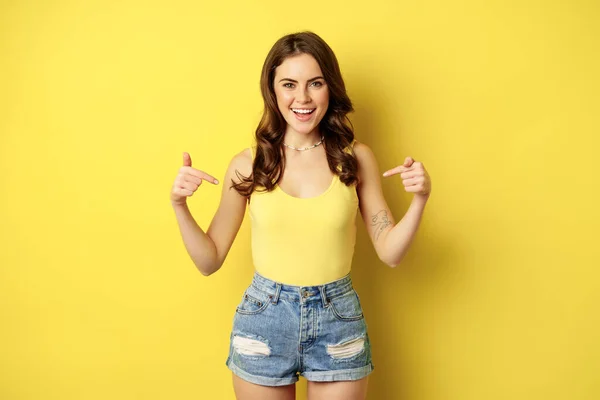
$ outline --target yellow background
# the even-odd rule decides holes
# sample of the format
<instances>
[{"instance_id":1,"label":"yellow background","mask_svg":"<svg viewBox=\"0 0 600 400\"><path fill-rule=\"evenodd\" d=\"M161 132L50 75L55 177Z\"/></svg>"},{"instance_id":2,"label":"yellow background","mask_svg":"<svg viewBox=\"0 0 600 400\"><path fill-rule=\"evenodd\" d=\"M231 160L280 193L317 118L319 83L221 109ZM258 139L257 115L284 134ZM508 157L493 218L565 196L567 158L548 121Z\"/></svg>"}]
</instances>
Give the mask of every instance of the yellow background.
<instances>
[{"instance_id":1,"label":"yellow background","mask_svg":"<svg viewBox=\"0 0 600 400\"><path fill-rule=\"evenodd\" d=\"M252 276L249 222L246 218L222 270L207 278L200 274L186 254L169 201L169 192L185 151L190 152L194 166L220 178L219 187L204 184L189 204L200 226L206 229L218 205L224 172L232 155L250 144L262 107L258 84L261 65L272 44L284 34L309 28L323 37L336 52L356 111L352 116L358 139L373 147L382 172L401 163L407 155L423 162L432 177L433 191L415 241L402 265L392 270L377 259L360 218L352 278L363 302L372 340L375 371L371 377L369 399L451 400L514 399L600 399L600 290L598 145L600 5L592 1L340 1L331 2L59 1L5 1L0 2L0 398L10 400L41 399L234 399L230 372L225 366L234 309ZM403 216L413 195L404 192L399 175L384 179L384 193L397 221ZM302 379L297 392L304 398L306 381Z\"/></svg>"}]
</instances>

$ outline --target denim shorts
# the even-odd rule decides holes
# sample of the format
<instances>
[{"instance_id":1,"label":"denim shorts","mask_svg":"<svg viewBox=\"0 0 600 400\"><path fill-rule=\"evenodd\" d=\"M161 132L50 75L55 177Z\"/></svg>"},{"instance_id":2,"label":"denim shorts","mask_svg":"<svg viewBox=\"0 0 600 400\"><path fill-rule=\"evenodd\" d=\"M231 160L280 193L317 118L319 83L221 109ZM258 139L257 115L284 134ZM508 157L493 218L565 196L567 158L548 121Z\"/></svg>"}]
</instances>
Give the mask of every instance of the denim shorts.
<instances>
[{"instance_id":1,"label":"denim shorts","mask_svg":"<svg viewBox=\"0 0 600 400\"><path fill-rule=\"evenodd\" d=\"M284 284L271 280L255 272L251 283L245 290L235 312L230 339L229 354L225 364L231 371L246 381L265 386L281 386L298 382L300 374L310 381L333 381L356 380L363 378L373 371L370 342L365 319L358 294L353 287L349 274L338 280L318 286L296 286Z\"/></svg>"}]
</instances>

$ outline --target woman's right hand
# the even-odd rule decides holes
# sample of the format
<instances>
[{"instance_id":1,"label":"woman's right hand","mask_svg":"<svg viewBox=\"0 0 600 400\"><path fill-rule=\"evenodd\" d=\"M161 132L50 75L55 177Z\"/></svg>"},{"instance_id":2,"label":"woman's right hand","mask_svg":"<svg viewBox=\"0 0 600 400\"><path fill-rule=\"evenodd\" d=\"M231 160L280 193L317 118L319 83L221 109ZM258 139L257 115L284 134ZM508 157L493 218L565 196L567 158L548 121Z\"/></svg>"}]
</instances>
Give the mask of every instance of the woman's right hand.
<instances>
[{"instance_id":1,"label":"woman's right hand","mask_svg":"<svg viewBox=\"0 0 600 400\"><path fill-rule=\"evenodd\" d=\"M185 151L183 154L183 166L181 167L173 185L170 197L172 205L181 205L186 203L187 197L192 196L201 184L205 180L213 184L219 184L218 180L212 176L200 170L192 168L191 156Z\"/></svg>"}]
</instances>

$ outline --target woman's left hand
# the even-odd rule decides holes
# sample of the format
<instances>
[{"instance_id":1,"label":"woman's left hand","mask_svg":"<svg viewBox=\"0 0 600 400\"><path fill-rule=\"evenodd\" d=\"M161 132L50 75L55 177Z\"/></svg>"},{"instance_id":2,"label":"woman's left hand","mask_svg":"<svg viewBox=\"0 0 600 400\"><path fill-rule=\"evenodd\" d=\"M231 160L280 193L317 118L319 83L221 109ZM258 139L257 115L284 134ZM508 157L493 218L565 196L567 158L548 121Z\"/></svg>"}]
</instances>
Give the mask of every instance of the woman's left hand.
<instances>
[{"instance_id":1,"label":"woman's left hand","mask_svg":"<svg viewBox=\"0 0 600 400\"><path fill-rule=\"evenodd\" d=\"M419 196L428 197L431 191L431 181L429 176L422 163L417 161L410 157L406 157L404 164L391 169L383 173L384 178L392 175L399 174L402 178L405 190Z\"/></svg>"}]
</instances>

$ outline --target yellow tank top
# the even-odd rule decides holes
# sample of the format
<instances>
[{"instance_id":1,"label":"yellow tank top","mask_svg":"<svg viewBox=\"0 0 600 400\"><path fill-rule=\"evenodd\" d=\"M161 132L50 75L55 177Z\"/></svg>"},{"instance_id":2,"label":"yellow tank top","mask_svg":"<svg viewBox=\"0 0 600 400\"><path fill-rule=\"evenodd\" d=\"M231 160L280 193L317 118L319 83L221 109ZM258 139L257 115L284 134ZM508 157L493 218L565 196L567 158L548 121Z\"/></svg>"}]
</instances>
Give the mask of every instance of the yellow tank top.
<instances>
[{"instance_id":1,"label":"yellow tank top","mask_svg":"<svg viewBox=\"0 0 600 400\"><path fill-rule=\"evenodd\" d=\"M356 226L355 221L359 203L355 185L347 186L335 174L330 185L322 194L308 198L297 198L286 193L277 185L272 192L252 192L248 209L251 220L251 244L254 267L258 273L267 278L285 284L303 286L319 285L339 279L350 272L356 237ZM256 146L251 146L253 160Z\"/></svg>"}]
</instances>

